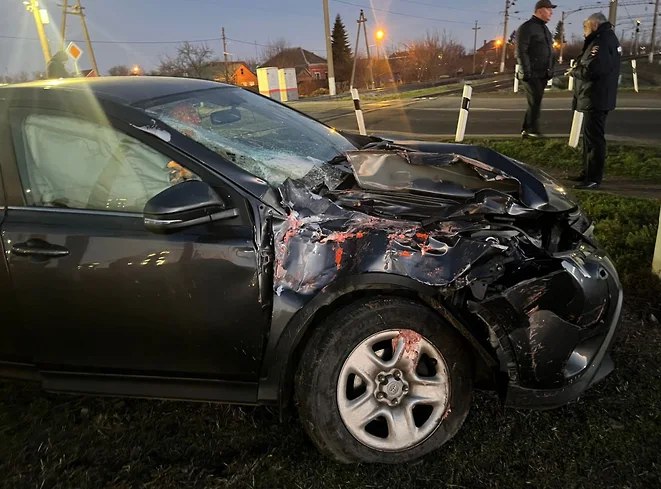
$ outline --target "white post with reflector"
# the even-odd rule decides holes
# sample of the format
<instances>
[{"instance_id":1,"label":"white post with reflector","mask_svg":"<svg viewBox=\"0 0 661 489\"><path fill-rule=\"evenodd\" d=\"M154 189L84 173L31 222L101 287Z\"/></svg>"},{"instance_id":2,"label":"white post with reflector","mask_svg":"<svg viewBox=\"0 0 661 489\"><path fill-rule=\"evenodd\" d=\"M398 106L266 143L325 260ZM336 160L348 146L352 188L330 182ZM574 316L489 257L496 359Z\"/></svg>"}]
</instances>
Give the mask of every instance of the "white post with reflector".
<instances>
[{"instance_id":1,"label":"white post with reflector","mask_svg":"<svg viewBox=\"0 0 661 489\"><path fill-rule=\"evenodd\" d=\"M513 89L514 93L517 93L519 89L519 79L518 77L521 66L517 63L515 67L514 78L514 87Z\"/></svg>"},{"instance_id":2,"label":"white post with reflector","mask_svg":"<svg viewBox=\"0 0 661 489\"><path fill-rule=\"evenodd\" d=\"M634 89L637 94L639 91L638 79L637 70L637 63L635 59L631 60L631 61L633 77Z\"/></svg>"},{"instance_id":3,"label":"white post with reflector","mask_svg":"<svg viewBox=\"0 0 661 489\"><path fill-rule=\"evenodd\" d=\"M578 145L583 124L584 115L583 112L575 111L574 112L571 129L569 139L568 145L573 148L576 148Z\"/></svg>"},{"instance_id":4,"label":"white post with reflector","mask_svg":"<svg viewBox=\"0 0 661 489\"><path fill-rule=\"evenodd\" d=\"M360 135L367 135L364 119L363 113L360 104L360 100L358 90L352 87L351 93L354 104L355 112Z\"/></svg>"},{"instance_id":5,"label":"white post with reflector","mask_svg":"<svg viewBox=\"0 0 661 489\"><path fill-rule=\"evenodd\" d=\"M465 84L464 86L456 133L455 140L457 142L462 142L464 139L468 118L470 108L470 104L472 93L472 86Z\"/></svg>"},{"instance_id":6,"label":"white post with reflector","mask_svg":"<svg viewBox=\"0 0 661 489\"><path fill-rule=\"evenodd\" d=\"M654 274L655 272L661 278L661 210L660 208L659 222L659 226L658 228L656 242L652 266Z\"/></svg>"},{"instance_id":7,"label":"white post with reflector","mask_svg":"<svg viewBox=\"0 0 661 489\"><path fill-rule=\"evenodd\" d=\"M569 75L568 82L568 91L573 91L574 87L574 81L575 81L573 76ZM570 68L574 68L576 66L576 62L573 58L571 61L570 59Z\"/></svg>"}]
</instances>

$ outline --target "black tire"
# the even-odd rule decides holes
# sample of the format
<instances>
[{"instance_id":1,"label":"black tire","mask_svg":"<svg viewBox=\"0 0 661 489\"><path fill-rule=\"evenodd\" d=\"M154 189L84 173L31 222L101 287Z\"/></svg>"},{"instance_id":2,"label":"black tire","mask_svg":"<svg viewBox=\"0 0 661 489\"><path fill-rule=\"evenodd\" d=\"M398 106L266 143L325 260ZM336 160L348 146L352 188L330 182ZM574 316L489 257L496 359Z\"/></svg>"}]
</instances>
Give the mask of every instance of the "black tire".
<instances>
[{"instance_id":1,"label":"black tire","mask_svg":"<svg viewBox=\"0 0 661 489\"><path fill-rule=\"evenodd\" d=\"M342 463L401 463L413 461L443 445L457 433L469 412L472 389L472 355L461 336L428 307L407 299L383 296L365 299L338 310L317 327L305 346L295 378L295 398L302 424L314 444L325 454ZM343 381L354 364L358 367L367 347L381 360L389 355L382 348L387 348L392 343L392 363L402 358L410 368L385 376L380 372L374 381L366 384L362 379L370 376L355 374ZM423 361L430 364L434 378L448 377L443 385L441 400L432 407L418 407L417 385L426 392L436 393L419 376ZM349 415L353 401L369 407L370 413L365 419L371 419L371 410L390 412L400 408L399 415L379 416L364 426L365 420L357 421ZM404 333L419 334L425 343L414 352L416 360L411 360L409 349L398 358L395 354L395 344L400 345ZM401 432L401 414L409 421L404 429L410 435L410 442L395 432ZM410 422L420 413L423 420L420 428L416 419L414 428ZM382 366L374 367L373 363L365 362L369 369L383 372ZM401 380L408 372L411 384ZM359 393L356 400L352 399L354 387ZM433 356L441 354L442 366ZM426 357L421 348L432 353ZM425 413L433 410L433 417Z\"/></svg>"}]
</instances>

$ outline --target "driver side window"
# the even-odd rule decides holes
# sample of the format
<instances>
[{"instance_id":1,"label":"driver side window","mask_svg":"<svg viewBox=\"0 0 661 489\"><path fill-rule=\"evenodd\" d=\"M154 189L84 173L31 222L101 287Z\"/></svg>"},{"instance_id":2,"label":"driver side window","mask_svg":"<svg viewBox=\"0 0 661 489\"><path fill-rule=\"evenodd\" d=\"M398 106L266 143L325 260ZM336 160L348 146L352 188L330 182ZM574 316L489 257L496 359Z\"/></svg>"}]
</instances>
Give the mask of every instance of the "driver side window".
<instances>
[{"instance_id":1,"label":"driver side window","mask_svg":"<svg viewBox=\"0 0 661 489\"><path fill-rule=\"evenodd\" d=\"M168 187L182 180L197 178L192 172L136 139L111 127L72 116L33 113L23 118L12 120L22 187L28 205L39 206L131 212L142 212L145 203L152 197Z\"/></svg>"}]
</instances>

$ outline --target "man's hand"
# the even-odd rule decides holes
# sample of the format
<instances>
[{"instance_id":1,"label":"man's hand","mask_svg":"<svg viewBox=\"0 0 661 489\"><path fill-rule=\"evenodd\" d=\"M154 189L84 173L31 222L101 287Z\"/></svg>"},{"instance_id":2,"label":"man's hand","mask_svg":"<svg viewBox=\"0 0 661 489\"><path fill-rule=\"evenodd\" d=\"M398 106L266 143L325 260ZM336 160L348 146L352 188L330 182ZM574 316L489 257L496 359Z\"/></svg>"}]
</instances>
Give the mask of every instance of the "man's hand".
<instances>
[{"instance_id":1,"label":"man's hand","mask_svg":"<svg viewBox=\"0 0 661 489\"><path fill-rule=\"evenodd\" d=\"M520 80L526 82L530 81L532 77L530 73L518 71L517 75L519 79Z\"/></svg>"}]
</instances>

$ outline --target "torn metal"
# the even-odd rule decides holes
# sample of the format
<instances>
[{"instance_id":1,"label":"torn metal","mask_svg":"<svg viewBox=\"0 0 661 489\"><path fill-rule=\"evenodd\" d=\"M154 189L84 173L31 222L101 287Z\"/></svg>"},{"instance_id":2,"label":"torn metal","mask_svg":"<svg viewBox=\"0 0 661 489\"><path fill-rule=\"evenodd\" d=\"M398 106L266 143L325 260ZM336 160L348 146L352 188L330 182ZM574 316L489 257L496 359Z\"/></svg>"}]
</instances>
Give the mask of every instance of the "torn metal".
<instances>
[{"instance_id":1,"label":"torn metal","mask_svg":"<svg viewBox=\"0 0 661 489\"><path fill-rule=\"evenodd\" d=\"M452 152L432 153L399 146L350 152L298 180L287 180L280 188L283 203L288 210L288 218L276 227L274 289L276 294L295 294L304 302L337 280L374 272L400 275L438 289L438 296L471 316L484 344L490 345L504 375L512 382L531 388L554 387L572 381L578 372L567 368L571 358L577 358L575 350L592 337L603 335L614 312L614 298L619 291L615 270L587 235L588 223L561 187L549 178L494 152L467 146L461 155L453 144Z\"/></svg>"}]
</instances>

